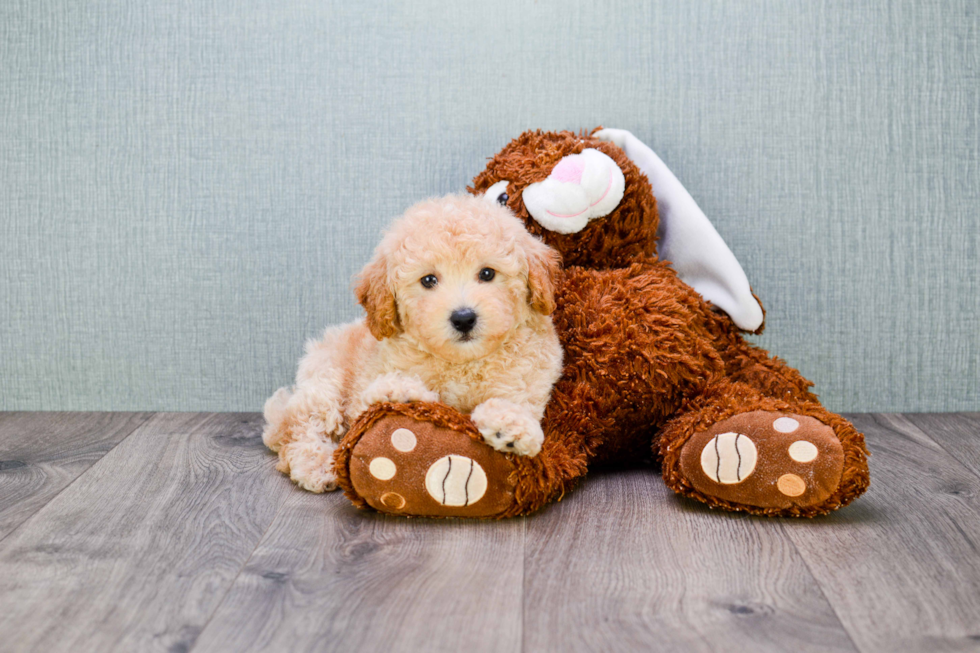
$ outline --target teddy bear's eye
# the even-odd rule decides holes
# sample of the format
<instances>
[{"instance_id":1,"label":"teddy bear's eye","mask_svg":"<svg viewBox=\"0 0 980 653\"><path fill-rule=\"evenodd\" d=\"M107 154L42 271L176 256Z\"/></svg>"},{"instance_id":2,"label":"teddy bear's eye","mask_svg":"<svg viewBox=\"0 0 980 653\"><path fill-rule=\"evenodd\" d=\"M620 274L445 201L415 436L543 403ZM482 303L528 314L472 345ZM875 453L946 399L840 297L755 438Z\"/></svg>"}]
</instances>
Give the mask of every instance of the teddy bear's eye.
<instances>
[{"instance_id":1,"label":"teddy bear's eye","mask_svg":"<svg viewBox=\"0 0 980 653\"><path fill-rule=\"evenodd\" d=\"M488 282L492 281L495 277L495 271L491 268L482 268L479 274L480 281L484 282Z\"/></svg>"},{"instance_id":2,"label":"teddy bear's eye","mask_svg":"<svg viewBox=\"0 0 980 653\"><path fill-rule=\"evenodd\" d=\"M438 282L438 280L436 276L432 274L428 274L421 278L420 282L423 287L429 289L433 288Z\"/></svg>"},{"instance_id":3,"label":"teddy bear's eye","mask_svg":"<svg viewBox=\"0 0 980 653\"><path fill-rule=\"evenodd\" d=\"M488 188L484 195L489 200L494 201L502 205L506 205L509 200L509 194L507 193L507 189L510 182L506 180L502 180L497 182Z\"/></svg>"}]
</instances>

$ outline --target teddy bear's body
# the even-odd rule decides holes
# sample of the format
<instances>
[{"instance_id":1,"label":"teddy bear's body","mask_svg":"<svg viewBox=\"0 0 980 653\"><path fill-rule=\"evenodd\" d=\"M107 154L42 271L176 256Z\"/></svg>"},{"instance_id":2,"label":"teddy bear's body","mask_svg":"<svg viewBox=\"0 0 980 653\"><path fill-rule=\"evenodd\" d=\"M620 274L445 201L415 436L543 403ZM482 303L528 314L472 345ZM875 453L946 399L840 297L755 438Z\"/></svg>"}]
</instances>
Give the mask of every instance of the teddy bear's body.
<instances>
[{"instance_id":1,"label":"teddy bear's body","mask_svg":"<svg viewBox=\"0 0 980 653\"><path fill-rule=\"evenodd\" d=\"M826 411L809 389L812 384L783 362L751 344L731 328L729 317L715 312L663 262L651 261L603 271L569 267L558 290L554 319L565 353L564 374L554 389L544 425L546 434L565 433L553 440L584 474L589 465L634 463L649 458L661 461L669 486L688 495L697 492L677 469L680 448L691 434L726 417L759 410L811 416L836 429L838 437L852 447L851 456L863 463L863 438L845 420ZM852 490L867 485L866 467L845 465L842 484ZM786 510L807 514L806 508L769 506L754 511L780 513ZM703 496L709 502L736 508L734 502ZM821 507L820 511L846 503L842 494L838 504Z\"/></svg>"},{"instance_id":2,"label":"teddy bear's body","mask_svg":"<svg viewBox=\"0 0 980 653\"><path fill-rule=\"evenodd\" d=\"M401 514L500 517L529 513L562 496L594 465L631 463L651 459L661 465L665 481L673 490L717 507L771 515L814 516L847 504L867 488L868 472L863 437L846 420L825 410L809 389L812 384L780 360L745 341L734 321L681 279L670 263L657 258L658 209L649 181L619 146L592 137L570 133L527 132L500 152L474 181L471 193L495 192L523 220L530 231L563 254L565 267L557 288L553 320L564 350L564 371L553 391L542 425L546 438L541 452L533 458L500 454L472 447L478 436L464 415L428 404L381 405L370 411L345 439L335 458L341 484L355 503ZM414 489L426 468L436 469L429 459L405 462L406 474L381 490L361 480L357 470L385 449L385 440L394 427L416 429L435 447L426 456L468 458L493 471L486 500L454 506L438 505ZM562 183L575 176L564 163L589 148L610 158L622 172L622 198L612 211L566 234L559 219L535 220L521 197L529 188L557 177Z\"/></svg>"}]
</instances>

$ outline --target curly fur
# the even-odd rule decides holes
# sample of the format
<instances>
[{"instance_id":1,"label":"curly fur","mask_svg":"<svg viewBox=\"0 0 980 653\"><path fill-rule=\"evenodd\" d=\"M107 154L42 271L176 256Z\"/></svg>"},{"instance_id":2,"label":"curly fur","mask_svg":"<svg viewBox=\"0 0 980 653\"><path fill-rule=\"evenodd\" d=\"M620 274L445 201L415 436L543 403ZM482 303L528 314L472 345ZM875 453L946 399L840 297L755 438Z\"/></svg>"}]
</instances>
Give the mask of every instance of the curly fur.
<instances>
[{"instance_id":1,"label":"curly fur","mask_svg":"<svg viewBox=\"0 0 980 653\"><path fill-rule=\"evenodd\" d=\"M529 234L507 208L469 196L451 196L416 204L391 226L356 282L356 296L367 312L365 320L327 328L320 340L308 342L293 388L282 388L266 403L264 441L280 457L279 468L305 489L319 492L337 487L332 458L337 443L358 416L374 404L386 402L440 402L470 414L491 446L524 455L536 455L543 439L540 424L553 384L560 374L562 353L549 315L554 309L554 278L560 273L557 253ZM451 313L463 307L475 311L475 327L465 335L451 325ZM483 280L478 276L485 267L494 271L493 279ZM430 288L420 283L423 277L437 280Z\"/></svg>"}]
</instances>

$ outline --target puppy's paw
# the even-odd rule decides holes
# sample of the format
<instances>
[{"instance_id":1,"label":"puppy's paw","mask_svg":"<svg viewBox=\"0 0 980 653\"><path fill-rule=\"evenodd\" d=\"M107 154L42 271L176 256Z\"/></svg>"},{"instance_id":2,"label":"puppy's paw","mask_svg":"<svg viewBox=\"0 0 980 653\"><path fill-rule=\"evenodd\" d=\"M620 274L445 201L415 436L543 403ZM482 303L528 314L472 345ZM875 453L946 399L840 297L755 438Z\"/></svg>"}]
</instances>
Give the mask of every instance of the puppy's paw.
<instances>
[{"instance_id":1,"label":"puppy's paw","mask_svg":"<svg viewBox=\"0 0 980 653\"><path fill-rule=\"evenodd\" d=\"M515 403L503 399L492 398L477 406L470 416L488 445L500 451L532 457L540 452L544 437L539 421L525 408Z\"/></svg>"},{"instance_id":2,"label":"puppy's paw","mask_svg":"<svg viewBox=\"0 0 980 653\"><path fill-rule=\"evenodd\" d=\"M361 398L364 405L369 405L386 402L399 403L426 402L436 402L440 399L438 393L428 390L422 381L416 376L409 376L398 373L389 373L378 377L366 388Z\"/></svg>"},{"instance_id":3,"label":"puppy's paw","mask_svg":"<svg viewBox=\"0 0 980 653\"><path fill-rule=\"evenodd\" d=\"M272 451L279 451L287 442L308 437L321 440L342 436L345 429L342 415L336 401L329 396L319 396L307 389L281 388L265 402L264 410L265 424L262 435L263 441Z\"/></svg>"},{"instance_id":4,"label":"puppy's paw","mask_svg":"<svg viewBox=\"0 0 980 653\"><path fill-rule=\"evenodd\" d=\"M313 441L308 439L292 442L283 446L279 451L280 459L278 470L289 474L292 481L305 490L315 493L335 490L338 486L333 464L333 453L337 446L334 442Z\"/></svg>"}]
</instances>

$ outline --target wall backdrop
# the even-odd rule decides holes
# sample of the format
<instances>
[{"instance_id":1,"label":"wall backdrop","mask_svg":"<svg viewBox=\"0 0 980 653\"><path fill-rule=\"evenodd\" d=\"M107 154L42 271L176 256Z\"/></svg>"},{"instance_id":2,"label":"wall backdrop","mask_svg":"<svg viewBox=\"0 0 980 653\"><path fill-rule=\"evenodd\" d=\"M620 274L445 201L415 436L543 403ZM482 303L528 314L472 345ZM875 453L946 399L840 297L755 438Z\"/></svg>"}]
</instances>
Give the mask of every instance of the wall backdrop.
<instances>
[{"instance_id":1,"label":"wall backdrop","mask_svg":"<svg viewBox=\"0 0 980 653\"><path fill-rule=\"evenodd\" d=\"M0 409L257 410L276 387L290 382L304 341L329 324L359 316L349 285L389 219L420 198L462 189L500 147L527 128L625 127L652 146L685 184L735 252L768 311L768 331L756 340L805 372L829 407L843 411L980 410L980 9L975 1L771 2L361 2L313 0L123 0L86 2L23 0L0 3Z\"/></svg>"}]
</instances>

